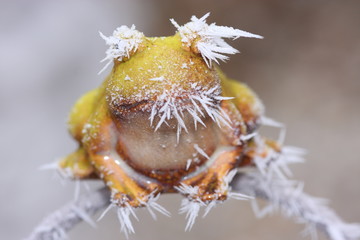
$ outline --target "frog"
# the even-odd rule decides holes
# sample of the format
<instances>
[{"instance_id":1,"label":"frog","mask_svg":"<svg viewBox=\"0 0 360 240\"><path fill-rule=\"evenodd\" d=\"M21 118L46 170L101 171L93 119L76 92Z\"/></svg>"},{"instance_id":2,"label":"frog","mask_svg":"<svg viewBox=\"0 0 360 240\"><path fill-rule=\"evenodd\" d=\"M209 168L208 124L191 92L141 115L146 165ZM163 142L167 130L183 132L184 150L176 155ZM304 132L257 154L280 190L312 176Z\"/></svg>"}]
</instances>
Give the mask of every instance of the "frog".
<instances>
[{"instance_id":1,"label":"frog","mask_svg":"<svg viewBox=\"0 0 360 240\"><path fill-rule=\"evenodd\" d=\"M225 200L234 195L231 191L229 184L238 169L251 164L253 159L260 154L266 154L269 148L279 151L277 144L270 141L263 147L263 151L255 151L257 143L254 139L264 113L263 104L256 94L245 84L227 77L216 63L227 60L226 54L233 54L238 52L222 39L244 37L262 38L260 36L237 29L205 23L208 14L201 18L193 16L190 22L182 26L171 20L177 30L176 35L165 37L147 37L133 27L121 26L115 30L113 36L108 37L101 35L110 47L104 60L109 62L105 66L113 65L112 70L101 85L82 96L75 104L70 113L68 124L70 134L78 144L78 148L59 162L59 168L67 173L74 179L101 179L111 191L111 204L127 212L127 216L132 209L149 206L158 195L166 193L181 193L185 200L184 211L192 211L193 206L209 206ZM190 214L187 228L191 228L197 212ZM164 210L157 205L157 210ZM127 230L133 231L129 225Z\"/></svg>"}]
</instances>

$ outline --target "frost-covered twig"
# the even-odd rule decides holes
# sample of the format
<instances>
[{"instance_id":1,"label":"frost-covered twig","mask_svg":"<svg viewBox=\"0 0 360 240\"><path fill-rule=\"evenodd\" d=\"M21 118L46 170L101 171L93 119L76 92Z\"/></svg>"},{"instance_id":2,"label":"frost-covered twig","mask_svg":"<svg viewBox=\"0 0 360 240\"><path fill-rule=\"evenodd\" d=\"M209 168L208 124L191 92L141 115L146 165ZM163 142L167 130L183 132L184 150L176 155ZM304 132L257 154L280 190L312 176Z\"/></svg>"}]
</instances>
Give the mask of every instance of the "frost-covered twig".
<instances>
[{"instance_id":1,"label":"frost-covered twig","mask_svg":"<svg viewBox=\"0 0 360 240\"><path fill-rule=\"evenodd\" d=\"M283 186L283 181L278 181L268 182L262 174L258 171L240 173L235 176L231 184L232 190L233 191L267 200L270 203L266 210L280 210L288 217L292 217L301 222L305 223L309 226L315 227L326 234L332 240L353 240L360 239L360 225L354 224L348 224L344 222L337 216L335 212L319 200L304 193L291 186ZM76 224L83 220L88 221L86 217L94 214L99 210L109 206L110 192L105 187L92 193L81 196L76 203L71 203L63 207L44 219L26 240L58 240L66 238L66 232L70 231Z\"/></svg>"},{"instance_id":2,"label":"frost-covered twig","mask_svg":"<svg viewBox=\"0 0 360 240\"><path fill-rule=\"evenodd\" d=\"M346 223L331 209L321 200L308 195L295 187L290 185L284 186L284 181L267 181L266 177L257 171L255 172L240 173L235 177L231 184L233 190L245 194L266 200L268 201L268 206L261 212L266 214L275 210L279 210L287 217L291 217L300 222L304 223L308 226L307 230L316 235L315 227L326 234L330 240L351 240L360 239L360 224L350 224Z\"/></svg>"},{"instance_id":3,"label":"frost-covered twig","mask_svg":"<svg viewBox=\"0 0 360 240\"><path fill-rule=\"evenodd\" d=\"M75 225L82 221L85 221L91 223L92 221L89 216L93 215L99 210L104 208L109 205L110 193L108 189L105 187L94 192L82 195L76 202L72 202L59 209L44 219L34 230L29 237L24 240L59 240L67 238L67 232L71 230Z\"/></svg>"}]
</instances>

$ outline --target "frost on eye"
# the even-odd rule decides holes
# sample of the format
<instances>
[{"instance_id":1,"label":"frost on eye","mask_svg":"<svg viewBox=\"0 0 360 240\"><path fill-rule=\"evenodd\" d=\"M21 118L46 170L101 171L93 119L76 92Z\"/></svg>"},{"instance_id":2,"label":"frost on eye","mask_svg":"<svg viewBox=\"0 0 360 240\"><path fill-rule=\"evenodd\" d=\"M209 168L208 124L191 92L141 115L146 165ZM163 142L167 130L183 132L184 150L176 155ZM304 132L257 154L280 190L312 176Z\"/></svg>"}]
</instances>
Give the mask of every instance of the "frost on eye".
<instances>
[{"instance_id":1,"label":"frost on eye","mask_svg":"<svg viewBox=\"0 0 360 240\"><path fill-rule=\"evenodd\" d=\"M225 42L222 38L229 38L236 39L240 37L257 38L262 39L263 37L259 35L254 34L241 30L230 27L223 26L219 26L214 23L210 24L210 25L205 22L210 13L208 13L199 19L195 16L191 16L191 21L181 27L174 19L170 19L171 23L176 27L181 37L183 43L186 47L190 47L195 46L195 51L199 52L202 56L208 67L211 67L213 61L219 64L218 59L224 61L228 60L228 56L223 54L234 54L239 52L237 50Z\"/></svg>"},{"instance_id":2,"label":"frost on eye","mask_svg":"<svg viewBox=\"0 0 360 240\"><path fill-rule=\"evenodd\" d=\"M106 37L103 33L99 32L100 36L105 40L107 45L109 45L109 49L106 52L106 57L100 62L108 61L104 67L99 73L103 72L111 63L115 59L121 61L126 57L130 57L131 53L135 53L144 38L144 34L136 30L134 24L130 28L124 25L123 25L115 29L112 36Z\"/></svg>"}]
</instances>

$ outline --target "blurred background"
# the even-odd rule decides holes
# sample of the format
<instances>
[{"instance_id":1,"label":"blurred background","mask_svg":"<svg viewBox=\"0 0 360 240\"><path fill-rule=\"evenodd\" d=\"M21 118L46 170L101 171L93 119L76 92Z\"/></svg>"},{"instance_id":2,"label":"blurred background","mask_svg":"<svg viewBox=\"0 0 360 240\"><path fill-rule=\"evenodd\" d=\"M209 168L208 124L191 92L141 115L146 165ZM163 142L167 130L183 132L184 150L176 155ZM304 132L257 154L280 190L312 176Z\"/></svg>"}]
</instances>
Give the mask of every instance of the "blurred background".
<instances>
[{"instance_id":1,"label":"blurred background","mask_svg":"<svg viewBox=\"0 0 360 240\"><path fill-rule=\"evenodd\" d=\"M264 40L240 39L230 43L242 52L232 57L228 63L220 63L223 70L231 77L247 83L257 92L267 106L267 115L289 126L286 143L308 149L307 163L293 166L295 178L305 182L305 191L314 195L330 199L330 205L348 222L360 221L360 123L360 0L316 0L300 1L290 0L226 1L184 0L180 1L140 0L97 1L3 0L0 5L0 144L2 151L0 178L0 239L20 239L28 235L41 219L73 198L74 194L74 184L70 182L63 186L51 171L39 171L38 167L74 151L76 145L67 132L66 121L69 110L78 97L101 83L107 74L96 75L103 65L98 62L105 56L106 46L98 34L99 29L107 36L118 26L135 24L137 28L148 36L165 36L174 34L175 30L168 18L175 18L180 25L186 23L192 15L202 16L208 12L212 12L208 22L215 22L219 25L231 26L265 36ZM160 203L173 213L171 219L159 215L158 221L153 221L145 210L138 211L140 222L135 222L136 233L130 239L247 239L270 240L303 239L299 234L304 227L277 215L260 219L255 218L249 203L230 200L217 207L204 219L199 218L191 232L184 233L185 217L177 214L181 199L179 195L167 195L160 198ZM126 239L119 231L120 226L114 213L109 213L94 229L86 224L80 224L69 234L71 239ZM92 183L94 188L102 183Z\"/></svg>"}]
</instances>

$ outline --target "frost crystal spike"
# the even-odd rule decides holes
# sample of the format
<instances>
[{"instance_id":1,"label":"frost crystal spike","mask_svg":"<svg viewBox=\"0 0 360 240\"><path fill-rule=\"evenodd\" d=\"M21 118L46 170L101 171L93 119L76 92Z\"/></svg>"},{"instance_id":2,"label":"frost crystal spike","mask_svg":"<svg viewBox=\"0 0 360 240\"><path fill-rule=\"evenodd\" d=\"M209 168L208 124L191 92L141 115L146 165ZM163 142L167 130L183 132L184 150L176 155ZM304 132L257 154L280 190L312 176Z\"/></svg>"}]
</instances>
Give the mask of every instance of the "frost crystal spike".
<instances>
[{"instance_id":1,"label":"frost crystal spike","mask_svg":"<svg viewBox=\"0 0 360 240\"><path fill-rule=\"evenodd\" d=\"M235 29L231 27L222 26L218 26L214 23L210 24L210 25L206 23L206 19L210 14L209 12L199 19L195 16L191 16L191 21L181 27L174 19L169 19L172 23L177 29L182 39L183 44L187 47L192 48L194 47L194 51L200 53L206 63L210 68L212 64L212 60L219 64L218 59L224 61L228 60L228 56L223 54L234 54L239 52L237 50L225 42L222 38L229 38L236 39L240 37L257 38L262 39L262 36L250 33L239 29Z\"/></svg>"},{"instance_id":2,"label":"frost crystal spike","mask_svg":"<svg viewBox=\"0 0 360 240\"><path fill-rule=\"evenodd\" d=\"M129 58L132 53L136 52L139 45L143 41L144 37L143 33L136 30L134 24L129 28L123 25L115 29L112 36L106 37L103 33L99 32L100 36L105 40L107 45L109 45L109 49L106 52L106 57L100 62L108 61L104 67L99 73L103 72L111 63L115 59L122 61L125 57Z\"/></svg>"},{"instance_id":3,"label":"frost crystal spike","mask_svg":"<svg viewBox=\"0 0 360 240\"><path fill-rule=\"evenodd\" d=\"M187 133L188 131L183 119L184 112L189 112L193 118L195 127L199 123L205 126L201 118L205 117L204 112L215 122L220 126L223 124L230 127L231 121L225 112L221 111L219 104L222 101L233 99L233 97L226 97L220 96L221 88L218 86L205 90L200 88L196 84L192 84L191 88L198 93L187 96L191 102L191 104L184 107L181 101L180 102L172 95L178 96L185 92L179 86L176 90L168 91L164 91L164 93L158 97L152 108L150 118L150 125L152 125L156 116L160 119L157 124L154 130L156 131L165 123L172 118L176 119L178 123L177 134L178 140L183 128ZM156 109L157 106L161 106L159 110ZM149 80L156 79L154 78Z\"/></svg>"}]
</instances>

